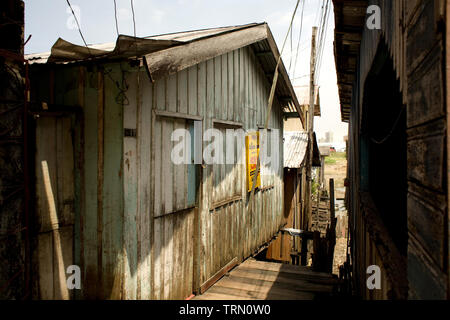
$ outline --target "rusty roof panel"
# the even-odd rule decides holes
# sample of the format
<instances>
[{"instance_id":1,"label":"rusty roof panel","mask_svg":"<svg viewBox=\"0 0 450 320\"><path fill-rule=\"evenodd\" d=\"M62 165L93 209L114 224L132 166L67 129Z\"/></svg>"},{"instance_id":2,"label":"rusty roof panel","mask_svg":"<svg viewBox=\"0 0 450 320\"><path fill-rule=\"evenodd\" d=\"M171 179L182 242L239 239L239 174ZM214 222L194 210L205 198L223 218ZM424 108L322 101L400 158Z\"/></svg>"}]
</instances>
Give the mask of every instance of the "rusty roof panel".
<instances>
[{"instance_id":1,"label":"rusty roof panel","mask_svg":"<svg viewBox=\"0 0 450 320\"><path fill-rule=\"evenodd\" d=\"M271 84L279 55L279 52L267 23L253 23L245 25L180 32L141 38L120 35L115 43L109 43L85 46L76 45L59 38L50 52L38 54L31 54L26 56L30 63L58 63L62 64L103 59L122 59L142 57L153 81L154 80L175 73L206 60L237 49L247 46L252 48L268 79L269 84ZM292 104L304 123L302 112L284 64L282 61L279 67L280 78L275 91L282 108L287 108ZM266 51L267 55L259 54Z\"/></svg>"},{"instance_id":2,"label":"rusty roof panel","mask_svg":"<svg viewBox=\"0 0 450 320\"><path fill-rule=\"evenodd\" d=\"M297 168L301 168L303 164L308 146L308 132L285 132L284 137L284 167L292 169Z\"/></svg>"}]
</instances>

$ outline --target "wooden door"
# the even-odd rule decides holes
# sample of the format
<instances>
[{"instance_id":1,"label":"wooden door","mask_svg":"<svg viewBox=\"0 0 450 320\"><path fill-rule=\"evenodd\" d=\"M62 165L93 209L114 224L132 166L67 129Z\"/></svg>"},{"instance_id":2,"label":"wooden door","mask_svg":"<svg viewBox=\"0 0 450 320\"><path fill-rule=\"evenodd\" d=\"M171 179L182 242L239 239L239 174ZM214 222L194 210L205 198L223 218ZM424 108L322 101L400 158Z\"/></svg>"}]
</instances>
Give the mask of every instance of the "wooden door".
<instances>
[{"instance_id":1,"label":"wooden door","mask_svg":"<svg viewBox=\"0 0 450 320\"><path fill-rule=\"evenodd\" d=\"M34 250L34 260L38 263L33 267L38 269L33 274L37 275L34 282L37 286L37 298L44 299L73 299L73 292L67 288L66 281L68 275L66 273L68 266L73 265L74 257L74 154L72 134L73 120L70 116L40 116L36 121L35 187L36 193L36 211L37 237L36 250Z\"/></svg>"}]
</instances>

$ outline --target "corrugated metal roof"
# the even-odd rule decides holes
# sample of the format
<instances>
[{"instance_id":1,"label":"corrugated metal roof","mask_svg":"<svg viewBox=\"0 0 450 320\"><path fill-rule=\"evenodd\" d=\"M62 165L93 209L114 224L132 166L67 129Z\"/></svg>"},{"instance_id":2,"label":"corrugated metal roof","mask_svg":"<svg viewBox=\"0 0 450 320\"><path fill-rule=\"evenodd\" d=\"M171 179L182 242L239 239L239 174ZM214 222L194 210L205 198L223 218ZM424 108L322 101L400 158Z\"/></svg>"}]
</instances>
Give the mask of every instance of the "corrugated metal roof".
<instances>
[{"instance_id":1,"label":"corrugated metal roof","mask_svg":"<svg viewBox=\"0 0 450 320\"><path fill-rule=\"evenodd\" d=\"M284 137L284 167L287 168L293 169L302 167L305 157L308 146L308 132L285 132Z\"/></svg>"},{"instance_id":2,"label":"corrugated metal roof","mask_svg":"<svg viewBox=\"0 0 450 320\"><path fill-rule=\"evenodd\" d=\"M245 25L224 27L187 31L135 38L127 35L119 35L116 42L93 44L88 45L89 50L84 46L73 44L60 38L55 43L52 47L50 52L31 54L24 55L31 63L64 62L70 62L93 58L118 57L119 53L123 56L130 56L141 55L160 50L185 43L198 40L209 37L258 25L257 22ZM159 47L155 51L155 47ZM138 49L136 52L136 45Z\"/></svg>"},{"instance_id":3,"label":"corrugated metal roof","mask_svg":"<svg viewBox=\"0 0 450 320\"><path fill-rule=\"evenodd\" d=\"M189 31L139 38L121 35L115 43L97 44L86 47L73 44L62 39L58 39L50 52L39 54L30 54L25 57L32 63L65 63L89 61L95 61L101 59L142 58L152 82L207 60L246 46L251 46L265 73L270 84L280 55L271 31L266 23L254 23L244 25ZM298 113L303 124L304 122L302 111L283 62L281 62L279 69L280 75L276 90L278 101L282 109L291 109Z\"/></svg>"}]
</instances>

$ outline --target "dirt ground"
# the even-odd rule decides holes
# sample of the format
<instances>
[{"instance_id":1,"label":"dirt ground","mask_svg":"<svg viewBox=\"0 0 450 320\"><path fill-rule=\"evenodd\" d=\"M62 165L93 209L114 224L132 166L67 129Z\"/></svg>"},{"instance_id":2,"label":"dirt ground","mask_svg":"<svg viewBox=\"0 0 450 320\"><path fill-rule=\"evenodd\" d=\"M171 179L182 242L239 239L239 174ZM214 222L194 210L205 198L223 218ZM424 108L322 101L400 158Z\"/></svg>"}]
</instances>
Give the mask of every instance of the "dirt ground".
<instances>
[{"instance_id":1,"label":"dirt ground","mask_svg":"<svg viewBox=\"0 0 450 320\"><path fill-rule=\"evenodd\" d=\"M333 274L339 275L339 267L345 263L346 259L346 255L347 239L345 238L337 238L336 241L335 252L333 264Z\"/></svg>"},{"instance_id":2,"label":"dirt ground","mask_svg":"<svg viewBox=\"0 0 450 320\"><path fill-rule=\"evenodd\" d=\"M333 178L335 182L335 196L337 199L345 197L345 192L344 181L346 177L347 173L347 161L345 153L333 153L330 157L326 158L325 171L325 180L327 190L329 185L329 179Z\"/></svg>"}]
</instances>

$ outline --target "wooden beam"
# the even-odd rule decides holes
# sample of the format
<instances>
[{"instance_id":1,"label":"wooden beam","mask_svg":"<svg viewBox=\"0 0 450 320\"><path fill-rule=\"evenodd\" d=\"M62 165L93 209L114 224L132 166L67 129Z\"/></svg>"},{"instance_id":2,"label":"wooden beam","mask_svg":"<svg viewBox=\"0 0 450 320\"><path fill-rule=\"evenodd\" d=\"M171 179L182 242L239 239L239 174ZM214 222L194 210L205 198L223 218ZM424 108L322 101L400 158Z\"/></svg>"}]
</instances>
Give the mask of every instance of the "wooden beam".
<instances>
[{"instance_id":1,"label":"wooden beam","mask_svg":"<svg viewBox=\"0 0 450 320\"><path fill-rule=\"evenodd\" d=\"M296 112L287 112L289 113L284 113L283 115L285 118L286 119L300 118L300 115Z\"/></svg>"},{"instance_id":2,"label":"wooden beam","mask_svg":"<svg viewBox=\"0 0 450 320\"><path fill-rule=\"evenodd\" d=\"M243 127L243 123L239 122L230 121L217 119L213 119L212 122L213 122L213 126L221 126L233 128L241 128Z\"/></svg>"},{"instance_id":3,"label":"wooden beam","mask_svg":"<svg viewBox=\"0 0 450 320\"><path fill-rule=\"evenodd\" d=\"M255 53L257 57L264 56L268 56L272 55L272 52L270 51L260 51L262 52L257 52Z\"/></svg>"},{"instance_id":4,"label":"wooden beam","mask_svg":"<svg viewBox=\"0 0 450 320\"><path fill-rule=\"evenodd\" d=\"M213 203L210 209L210 211L216 210L217 209L221 207L223 207L227 205L235 202L243 200L241 195L237 195L237 196L232 197L219 202Z\"/></svg>"},{"instance_id":5,"label":"wooden beam","mask_svg":"<svg viewBox=\"0 0 450 320\"><path fill-rule=\"evenodd\" d=\"M203 121L203 117L202 116L198 116L182 113L174 112L159 110L154 110L155 115L160 117L175 118L191 120L198 121Z\"/></svg>"},{"instance_id":6,"label":"wooden beam","mask_svg":"<svg viewBox=\"0 0 450 320\"><path fill-rule=\"evenodd\" d=\"M202 294L205 292L214 284L224 275L236 266L238 262L238 258L236 257L230 261L227 265L220 270L212 277L205 282L203 284L200 288L200 294Z\"/></svg>"}]
</instances>

